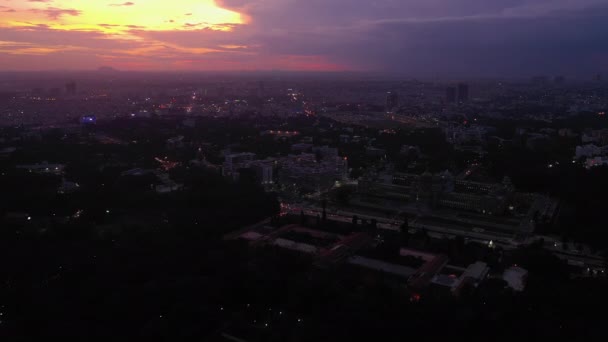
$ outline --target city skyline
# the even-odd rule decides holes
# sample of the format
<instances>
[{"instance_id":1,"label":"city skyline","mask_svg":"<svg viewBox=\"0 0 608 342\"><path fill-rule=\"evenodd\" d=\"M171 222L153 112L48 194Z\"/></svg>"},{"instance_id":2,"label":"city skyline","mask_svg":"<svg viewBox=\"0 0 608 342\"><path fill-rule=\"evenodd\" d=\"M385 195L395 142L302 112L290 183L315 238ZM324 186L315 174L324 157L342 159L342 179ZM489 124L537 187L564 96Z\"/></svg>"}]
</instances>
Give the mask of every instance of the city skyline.
<instances>
[{"instance_id":1,"label":"city skyline","mask_svg":"<svg viewBox=\"0 0 608 342\"><path fill-rule=\"evenodd\" d=\"M0 71L87 70L108 66L121 70L146 71L233 71L237 70L340 71L359 71L396 72L417 76L461 77L465 76L528 76L542 74L588 77L608 71L608 47L602 43L607 32L608 2L604 0L588 0L578 1L512 0L489 3L477 0L453 2L443 0L423 1L345 1L212 0L204 1L180 0L169 6L159 1L98 1L94 3L59 0L1 0L0 5Z\"/></svg>"}]
</instances>

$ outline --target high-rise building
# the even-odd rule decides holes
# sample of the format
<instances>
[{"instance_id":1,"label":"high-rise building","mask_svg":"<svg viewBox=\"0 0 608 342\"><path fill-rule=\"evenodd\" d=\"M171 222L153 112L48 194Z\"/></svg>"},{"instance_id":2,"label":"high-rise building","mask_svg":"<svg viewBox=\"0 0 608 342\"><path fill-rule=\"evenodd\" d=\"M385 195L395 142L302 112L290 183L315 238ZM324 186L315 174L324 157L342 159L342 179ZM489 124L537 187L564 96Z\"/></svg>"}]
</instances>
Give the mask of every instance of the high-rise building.
<instances>
[{"instance_id":1,"label":"high-rise building","mask_svg":"<svg viewBox=\"0 0 608 342\"><path fill-rule=\"evenodd\" d=\"M386 111L392 111L398 107L399 105L399 98L397 93L395 92L389 92L387 93L386 102Z\"/></svg>"},{"instance_id":2,"label":"high-rise building","mask_svg":"<svg viewBox=\"0 0 608 342\"><path fill-rule=\"evenodd\" d=\"M446 99L447 103L452 103L456 102L456 88L454 87L447 87L446 92Z\"/></svg>"},{"instance_id":3,"label":"high-rise building","mask_svg":"<svg viewBox=\"0 0 608 342\"><path fill-rule=\"evenodd\" d=\"M58 88L53 88L49 89L49 95L53 97L57 97L61 95L62 91L62 89L57 87Z\"/></svg>"},{"instance_id":4,"label":"high-rise building","mask_svg":"<svg viewBox=\"0 0 608 342\"><path fill-rule=\"evenodd\" d=\"M549 79L547 76L542 76L542 75L540 76L536 76L531 79L534 84L538 84L543 85L547 83L548 83Z\"/></svg>"},{"instance_id":5,"label":"high-rise building","mask_svg":"<svg viewBox=\"0 0 608 342\"><path fill-rule=\"evenodd\" d=\"M76 83L73 81L69 81L71 82L66 83L65 87L66 91L66 94L71 95L75 95L76 93Z\"/></svg>"},{"instance_id":6,"label":"high-rise building","mask_svg":"<svg viewBox=\"0 0 608 342\"><path fill-rule=\"evenodd\" d=\"M469 88L468 84L464 83L460 83L459 85L458 83L458 98L459 102L467 102L469 98Z\"/></svg>"}]
</instances>

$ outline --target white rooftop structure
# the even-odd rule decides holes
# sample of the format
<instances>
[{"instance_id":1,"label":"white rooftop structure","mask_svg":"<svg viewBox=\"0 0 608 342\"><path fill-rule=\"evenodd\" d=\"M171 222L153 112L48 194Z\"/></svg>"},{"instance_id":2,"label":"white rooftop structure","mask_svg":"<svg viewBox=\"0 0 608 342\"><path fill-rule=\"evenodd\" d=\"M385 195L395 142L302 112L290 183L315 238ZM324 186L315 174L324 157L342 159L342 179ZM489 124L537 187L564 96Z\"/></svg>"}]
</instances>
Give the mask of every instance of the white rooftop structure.
<instances>
[{"instance_id":1,"label":"white rooftop structure","mask_svg":"<svg viewBox=\"0 0 608 342\"><path fill-rule=\"evenodd\" d=\"M528 274L528 271L520 267L512 266L504 271L503 278L507 283L509 287L516 291L523 291L525 287Z\"/></svg>"},{"instance_id":2,"label":"white rooftop structure","mask_svg":"<svg viewBox=\"0 0 608 342\"><path fill-rule=\"evenodd\" d=\"M409 267L391 263L369 258L358 256L354 256L349 259L349 263L360 266L400 276L405 278L409 278L411 276L416 273L416 269Z\"/></svg>"},{"instance_id":3,"label":"white rooftop structure","mask_svg":"<svg viewBox=\"0 0 608 342\"><path fill-rule=\"evenodd\" d=\"M263 235L257 232L250 231L240 235L239 237L250 241L255 241L263 237Z\"/></svg>"},{"instance_id":4,"label":"white rooftop structure","mask_svg":"<svg viewBox=\"0 0 608 342\"><path fill-rule=\"evenodd\" d=\"M274 242L273 244L280 247L292 250L303 252L309 254L316 254L318 251L317 247L316 247L312 245L303 243L299 243L294 241L282 238L277 238Z\"/></svg>"},{"instance_id":5,"label":"white rooftop structure","mask_svg":"<svg viewBox=\"0 0 608 342\"><path fill-rule=\"evenodd\" d=\"M474 263L470 265L469 265L462 276L462 278L463 278L467 277L472 279L476 282L478 282L484 279L487 275L489 271L489 268L487 264L483 262L478 261Z\"/></svg>"}]
</instances>

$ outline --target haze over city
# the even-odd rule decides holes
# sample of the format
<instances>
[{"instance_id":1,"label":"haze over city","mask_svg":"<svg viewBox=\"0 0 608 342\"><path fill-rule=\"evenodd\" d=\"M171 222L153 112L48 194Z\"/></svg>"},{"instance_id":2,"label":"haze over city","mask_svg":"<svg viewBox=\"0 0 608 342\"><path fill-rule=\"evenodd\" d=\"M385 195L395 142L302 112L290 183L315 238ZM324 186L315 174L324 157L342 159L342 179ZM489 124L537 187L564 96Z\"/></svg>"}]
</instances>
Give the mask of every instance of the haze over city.
<instances>
[{"instance_id":1,"label":"haze over city","mask_svg":"<svg viewBox=\"0 0 608 342\"><path fill-rule=\"evenodd\" d=\"M358 341L601 341L607 332L603 312L608 301L608 115L608 0L0 0L0 341L258 341L281 342Z\"/></svg>"},{"instance_id":2,"label":"haze over city","mask_svg":"<svg viewBox=\"0 0 608 342\"><path fill-rule=\"evenodd\" d=\"M92 70L102 66L135 71L222 71L231 70L356 71L397 72L416 77L474 77L527 76L542 74L561 74L571 77L584 77L608 70L608 21L608 2L604 0L514 0L496 1L474 0L409 0L403 1L331 0L217 0L134 1L0 0L0 71L65 70Z\"/></svg>"}]
</instances>

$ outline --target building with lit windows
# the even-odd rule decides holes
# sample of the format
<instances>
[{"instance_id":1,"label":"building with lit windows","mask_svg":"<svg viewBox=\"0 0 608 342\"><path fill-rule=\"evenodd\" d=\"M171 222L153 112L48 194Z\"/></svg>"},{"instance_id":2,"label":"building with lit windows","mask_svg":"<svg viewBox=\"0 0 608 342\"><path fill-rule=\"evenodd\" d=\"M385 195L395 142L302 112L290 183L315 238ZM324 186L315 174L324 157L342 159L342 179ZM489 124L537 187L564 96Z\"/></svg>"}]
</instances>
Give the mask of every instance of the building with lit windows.
<instances>
[{"instance_id":1,"label":"building with lit windows","mask_svg":"<svg viewBox=\"0 0 608 342\"><path fill-rule=\"evenodd\" d=\"M398 108L399 104L399 97L397 93L395 92L388 92L386 98L386 111L389 112L393 111Z\"/></svg>"},{"instance_id":2,"label":"building with lit windows","mask_svg":"<svg viewBox=\"0 0 608 342\"><path fill-rule=\"evenodd\" d=\"M332 156L331 150L326 150L327 154L326 158L321 151L320 158L315 154L305 154L291 155L277 159L278 167L278 177L280 184L284 187L300 193L311 193L329 189L334 185L336 181L342 181L348 179L348 163L347 158Z\"/></svg>"},{"instance_id":3,"label":"building with lit windows","mask_svg":"<svg viewBox=\"0 0 608 342\"><path fill-rule=\"evenodd\" d=\"M359 192L380 197L386 197L401 200L423 203L431 208L437 208L441 207L480 212L499 215L505 212L509 200L514 191L511 181L507 178L501 183L485 183L466 181L457 179L448 171L433 175L429 171L420 175L401 173L394 173L390 175L381 175L374 178L367 177L359 181Z\"/></svg>"},{"instance_id":4,"label":"building with lit windows","mask_svg":"<svg viewBox=\"0 0 608 342\"><path fill-rule=\"evenodd\" d=\"M469 99L469 85L465 83L462 83L458 84L458 101L462 103L467 102Z\"/></svg>"},{"instance_id":5,"label":"building with lit windows","mask_svg":"<svg viewBox=\"0 0 608 342\"><path fill-rule=\"evenodd\" d=\"M520 235L524 236L533 232L538 223L551 223L557 212L558 202L551 198L537 194L518 193L507 176L501 183L490 183L474 182L455 178L449 171L433 174L427 171L421 175L395 172L387 173L369 174L359 180L357 192L350 201L351 205L387 214L405 212L411 215L410 226L436 231L466 231L488 241L494 237L500 237L505 241Z\"/></svg>"},{"instance_id":6,"label":"building with lit windows","mask_svg":"<svg viewBox=\"0 0 608 342\"><path fill-rule=\"evenodd\" d=\"M237 153L235 154L227 154L225 157L225 161L223 165L222 174L226 177L230 178L235 181L239 180L243 170L252 170L256 181L257 182L264 185L274 184L274 169L275 165L273 160L255 160L255 154L251 153Z\"/></svg>"},{"instance_id":7,"label":"building with lit windows","mask_svg":"<svg viewBox=\"0 0 608 342\"><path fill-rule=\"evenodd\" d=\"M446 102L449 103L455 103L456 101L456 88L454 87L447 87L446 90Z\"/></svg>"}]
</instances>

